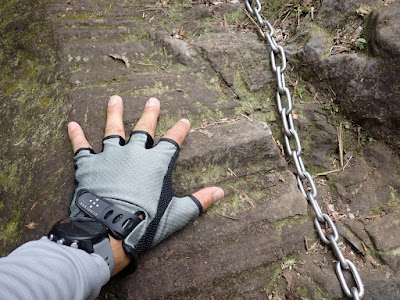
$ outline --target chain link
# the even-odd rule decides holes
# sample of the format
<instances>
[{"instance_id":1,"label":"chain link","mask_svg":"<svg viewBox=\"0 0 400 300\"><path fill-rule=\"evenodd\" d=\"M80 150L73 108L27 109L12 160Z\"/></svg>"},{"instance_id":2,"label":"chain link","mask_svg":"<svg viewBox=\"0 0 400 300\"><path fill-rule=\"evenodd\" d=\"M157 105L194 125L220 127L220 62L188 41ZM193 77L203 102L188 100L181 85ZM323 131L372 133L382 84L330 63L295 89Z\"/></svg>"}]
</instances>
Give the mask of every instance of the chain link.
<instances>
[{"instance_id":1,"label":"chain link","mask_svg":"<svg viewBox=\"0 0 400 300\"><path fill-rule=\"evenodd\" d=\"M277 44L274 38L274 29L270 22L262 17L261 12L262 7L259 0L245 0L245 5L248 12L252 15L256 17L259 27L263 29L264 37L271 48L270 57L272 70L276 73L277 83L277 92L276 97L278 110L281 115L287 154L291 156L295 165L297 174L296 178L298 186L301 192L311 205L315 213L314 224L320 238L324 244L331 247L334 254L338 261L336 267L336 273L344 293L348 297L355 300L362 299L364 295L364 287L358 271L354 264L349 260L345 258L338 245L339 237L338 231L331 217L322 211L316 199L317 195L317 191L315 183L311 175L307 172L301 157L302 149L299 137L293 123L293 119L291 114L293 106L290 92L286 85L284 72L285 72L287 65L286 55L283 47ZM344 270L352 275L355 285L350 288L349 287L343 273ZM291 149L290 139L293 139L295 143L295 149ZM286 97L286 108L282 102L282 96ZM277 64L278 57L281 65Z\"/></svg>"}]
</instances>

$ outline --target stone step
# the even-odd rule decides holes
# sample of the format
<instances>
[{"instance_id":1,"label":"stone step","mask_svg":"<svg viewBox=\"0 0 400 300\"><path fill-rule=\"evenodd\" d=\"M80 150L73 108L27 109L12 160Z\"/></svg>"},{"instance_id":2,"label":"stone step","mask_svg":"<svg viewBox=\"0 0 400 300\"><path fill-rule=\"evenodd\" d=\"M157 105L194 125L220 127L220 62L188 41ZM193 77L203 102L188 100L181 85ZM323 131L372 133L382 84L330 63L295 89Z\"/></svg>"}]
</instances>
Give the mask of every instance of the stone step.
<instances>
[{"instance_id":1,"label":"stone step","mask_svg":"<svg viewBox=\"0 0 400 300\"><path fill-rule=\"evenodd\" d=\"M142 287L139 291L128 284L122 284L122 290L117 290L115 284L106 289L112 293L125 295L131 300L145 294L147 299L161 299L172 298L192 299L204 297L204 288L215 298L226 298L231 293L241 295L243 286L248 286L247 293L259 298L262 289L289 255L305 251L303 245L304 235L314 239L313 223L305 217L307 213L307 203L296 187L295 176L287 170L286 163L274 141L267 124L260 122L252 122L245 118L211 126L190 133L180 154L174 176L174 185L178 193L191 192L208 185L218 185L224 188L226 195L224 199L196 221L161 244L154 250L144 255L139 264L139 269L126 280ZM283 229L279 228L283 223L288 225ZM239 283L236 276L243 276ZM226 287L226 283L232 283L231 287ZM162 289L154 288L162 285Z\"/></svg>"},{"instance_id":2,"label":"stone step","mask_svg":"<svg viewBox=\"0 0 400 300\"><path fill-rule=\"evenodd\" d=\"M59 31L60 36L64 42L73 41L128 41L144 39L144 40L148 39L146 32L144 30L142 35L139 34L141 29L137 22L130 20L123 20L116 22L105 22L102 20L95 22L70 21L68 22L57 22L61 28Z\"/></svg>"},{"instance_id":3,"label":"stone step","mask_svg":"<svg viewBox=\"0 0 400 300\"><path fill-rule=\"evenodd\" d=\"M222 217L209 214L201 218L202 223L208 223L208 228L197 225L195 230L186 229L180 232L178 237L173 237L145 255L140 261L138 270L125 280L136 283L136 288L133 284L110 285L105 288L114 295L126 295L126 299L136 299L145 294L146 299L226 299L233 294L235 299L265 299L265 289L268 284L281 269L283 264L291 260L283 256L279 246L280 236L274 224L266 224L262 222L247 222L245 218L240 221L229 220L225 221ZM292 235L281 242L296 243L297 247L293 248L291 252L303 252L304 235L314 239L312 224L306 219L297 219L287 226ZM231 233L222 237L214 234L222 227L235 229ZM267 207L257 207L267 211ZM251 213L243 217L251 218ZM140 291L137 286L141 286Z\"/></svg>"},{"instance_id":4,"label":"stone step","mask_svg":"<svg viewBox=\"0 0 400 300\"><path fill-rule=\"evenodd\" d=\"M201 75L200 71L194 74L190 69L184 71L146 75L138 75L127 82L105 83L73 88L68 94L69 103L73 108L72 118L83 126L88 138L94 141L101 141L102 130L104 126L107 101L112 94L120 94L125 103L124 120L129 132L139 118L147 99L152 96L157 97L161 102L161 115L158 130L159 134L165 133L179 119L185 117L191 120L193 128L201 125L204 119L212 122L224 118L234 117L235 109L239 104L232 96L227 96L219 85L207 85L204 79L208 74ZM101 148L99 143L92 145L97 149Z\"/></svg>"},{"instance_id":5,"label":"stone step","mask_svg":"<svg viewBox=\"0 0 400 300\"><path fill-rule=\"evenodd\" d=\"M264 295L263 288L287 257L303 250L304 235L315 236L307 216L307 202L296 187L296 181L275 143L268 124L240 115L241 101L253 102L243 84L247 84L251 90L258 90L271 80L259 66L268 58L264 46L254 42L254 38L214 35L209 40L197 38L192 46L186 41L174 40L166 30L152 30L147 41L143 30L158 25L150 23L148 18L141 18L142 13L164 13L162 9L143 6L134 12L130 3L114 4L109 10L104 3L85 1L65 13L65 4L59 1L55 12L60 28L58 38L62 48L63 65L69 73L69 80L72 87L68 94L68 101L72 108L72 117L82 125L88 139L96 151L100 151L106 115L106 104L111 94L120 94L124 100L124 123L128 134L140 116L145 103L150 96L155 96L161 100L161 114L156 135L156 140L180 118L185 117L192 121L192 128L181 150L173 176L175 192L180 195L191 193L206 186L217 185L224 189L226 196L207 213L141 258L139 270L126 279L126 284L109 284L103 291L103 299L109 293L129 299L145 298L150 299L204 299L204 288L215 298L226 298L230 295L245 295L256 300ZM245 57L243 68L255 69L248 80L239 77L234 60ZM127 69L122 61L111 59L109 53L127 56L132 66ZM251 44L251 53L237 51L242 43ZM201 55L189 53L195 47ZM282 224L290 224L282 230Z\"/></svg>"},{"instance_id":6,"label":"stone step","mask_svg":"<svg viewBox=\"0 0 400 300\"><path fill-rule=\"evenodd\" d=\"M48 8L48 13L55 15L54 19L63 20L83 20L96 21L104 19L134 19L138 20L145 19L144 22L152 21L149 15L159 15L163 17L168 17L169 13L169 8L160 6L156 1L134 1L134 3L123 3L119 1L106 1L102 2L84 1L79 1L79 3L68 3L64 1L56 1L58 2Z\"/></svg>"},{"instance_id":7,"label":"stone step","mask_svg":"<svg viewBox=\"0 0 400 300\"><path fill-rule=\"evenodd\" d=\"M168 67L169 61L165 58L160 49L155 49L154 44L148 41L126 42L122 42L118 43L114 42L78 41L71 41L64 44L61 56L70 73L70 80L74 85L92 84L96 84L114 80L127 80L127 77L134 77L138 71L148 74L155 73L160 66ZM124 56L128 58L131 65L129 69L122 60L112 58L109 54Z\"/></svg>"},{"instance_id":8,"label":"stone step","mask_svg":"<svg viewBox=\"0 0 400 300\"><path fill-rule=\"evenodd\" d=\"M278 170L286 168L286 163L273 140L271 131L266 123L257 121L251 121L245 118L226 120L223 124L212 126L202 129L195 130L188 135L178 160L179 169L176 172L182 175L178 177L181 184L182 188L201 187L199 186L214 184L223 178L242 177L262 171Z\"/></svg>"}]
</instances>

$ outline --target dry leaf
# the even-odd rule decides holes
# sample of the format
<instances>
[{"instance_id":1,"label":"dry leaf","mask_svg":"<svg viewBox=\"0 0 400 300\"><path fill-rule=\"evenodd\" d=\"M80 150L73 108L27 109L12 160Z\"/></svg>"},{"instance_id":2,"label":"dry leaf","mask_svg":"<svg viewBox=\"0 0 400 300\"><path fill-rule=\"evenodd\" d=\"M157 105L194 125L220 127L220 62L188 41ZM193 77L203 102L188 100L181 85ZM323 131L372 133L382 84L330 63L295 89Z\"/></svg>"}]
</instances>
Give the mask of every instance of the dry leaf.
<instances>
[{"instance_id":1,"label":"dry leaf","mask_svg":"<svg viewBox=\"0 0 400 300\"><path fill-rule=\"evenodd\" d=\"M340 197L342 201L346 204L351 204L351 202L352 202L350 198L345 196L341 194L339 194Z\"/></svg>"},{"instance_id":2,"label":"dry leaf","mask_svg":"<svg viewBox=\"0 0 400 300\"><path fill-rule=\"evenodd\" d=\"M288 293L285 293L285 299L288 300L299 300L299 297L295 294L290 292L286 292Z\"/></svg>"},{"instance_id":3,"label":"dry leaf","mask_svg":"<svg viewBox=\"0 0 400 300\"><path fill-rule=\"evenodd\" d=\"M171 33L172 36L180 39L185 39L187 38L186 33L186 31L181 27L179 28L174 28Z\"/></svg>"},{"instance_id":4,"label":"dry leaf","mask_svg":"<svg viewBox=\"0 0 400 300\"><path fill-rule=\"evenodd\" d=\"M298 119L298 114L293 110L291 111L292 117L295 121L296 120Z\"/></svg>"},{"instance_id":5,"label":"dry leaf","mask_svg":"<svg viewBox=\"0 0 400 300\"><path fill-rule=\"evenodd\" d=\"M184 29L182 29L184 28L180 29L179 34L182 38L186 38L186 33Z\"/></svg>"},{"instance_id":6,"label":"dry leaf","mask_svg":"<svg viewBox=\"0 0 400 300\"><path fill-rule=\"evenodd\" d=\"M129 68L130 67L130 63L128 58L126 56L122 56L117 54L107 54L114 59L123 61L125 64L126 68Z\"/></svg>"},{"instance_id":7,"label":"dry leaf","mask_svg":"<svg viewBox=\"0 0 400 300\"><path fill-rule=\"evenodd\" d=\"M30 230L31 230L35 229L38 224L39 223L31 222L30 223L25 225L26 228Z\"/></svg>"},{"instance_id":8,"label":"dry leaf","mask_svg":"<svg viewBox=\"0 0 400 300\"><path fill-rule=\"evenodd\" d=\"M384 2L384 6L387 6L395 2L395 0L387 0Z\"/></svg>"},{"instance_id":9,"label":"dry leaf","mask_svg":"<svg viewBox=\"0 0 400 300\"><path fill-rule=\"evenodd\" d=\"M292 288L293 280L293 276L290 270L286 269L282 272L282 275L285 279L287 283L287 289L290 291Z\"/></svg>"},{"instance_id":10,"label":"dry leaf","mask_svg":"<svg viewBox=\"0 0 400 300\"><path fill-rule=\"evenodd\" d=\"M211 138L211 136L212 138L214 134L205 129L199 129L199 132Z\"/></svg>"}]
</instances>

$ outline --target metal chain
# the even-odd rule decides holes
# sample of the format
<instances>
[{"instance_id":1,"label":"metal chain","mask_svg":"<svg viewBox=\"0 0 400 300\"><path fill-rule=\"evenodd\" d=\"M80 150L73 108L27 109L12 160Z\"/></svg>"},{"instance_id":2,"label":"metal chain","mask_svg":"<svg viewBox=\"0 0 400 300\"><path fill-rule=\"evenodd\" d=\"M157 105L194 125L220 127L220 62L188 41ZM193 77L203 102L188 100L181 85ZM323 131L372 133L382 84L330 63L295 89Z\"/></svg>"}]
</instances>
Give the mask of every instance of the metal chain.
<instances>
[{"instance_id":1,"label":"metal chain","mask_svg":"<svg viewBox=\"0 0 400 300\"><path fill-rule=\"evenodd\" d=\"M282 118L283 128L287 154L291 156L296 167L298 187L303 195L311 205L315 213L314 224L321 241L326 245L331 247L334 254L338 261L336 267L336 273L342 288L347 297L354 299L362 299L364 295L364 287L360 276L354 264L349 260L344 257L338 245L339 237L338 231L333 221L329 215L323 212L316 199L317 195L317 190L312 176L307 172L301 157L302 150L300 140L297 132L294 126L291 112L293 107L290 92L285 83L285 77L284 73L287 66L286 56L283 47L277 44L274 38L274 29L270 23L262 17L260 13L262 8L259 0L245 0L245 7L250 14L256 17L258 24L261 29L265 39L271 48L270 58L272 69L276 74L277 82L277 90L276 97L278 110ZM349 288L348 284L344 276L344 269L352 275L356 286ZM290 142L291 138L295 143L295 149L291 148ZM286 108L283 104L284 97L286 100ZM280 64L277 64L279 58Z\"/></svg>"}]
</instances>

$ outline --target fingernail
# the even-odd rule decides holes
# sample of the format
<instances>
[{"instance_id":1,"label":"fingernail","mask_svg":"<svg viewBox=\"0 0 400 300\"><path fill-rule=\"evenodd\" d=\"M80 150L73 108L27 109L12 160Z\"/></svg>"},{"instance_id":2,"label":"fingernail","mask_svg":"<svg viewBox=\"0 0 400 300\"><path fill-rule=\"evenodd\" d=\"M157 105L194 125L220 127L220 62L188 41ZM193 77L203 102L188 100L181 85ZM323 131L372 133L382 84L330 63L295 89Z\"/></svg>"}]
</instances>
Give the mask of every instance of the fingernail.
<instances>
[{"instance_id":1,"label":"fingernail","mask_svg":"<svg viewBox=\"0 0 400 300\"><path fill-rule=\"evenodd\" d=\"M151 98L147 101L146 106L149 107L157 106L159 101L157 101L159 100L155 98Z\"/></svg>"},{"instance_id":2,"label":"fingernail","mask_svg":"<svg viewBox=\"0 0 400 300\"><path fill-rule=\"evenodd\" d=\"M190 126L190 121L187 119L182 119L179 121L187 124Z\"/></svg>"},{"instance_id":3,"label":"fingernail","mask_svg":"<svg viewBox=\"0 0 400 300\"><path fill-rule=\"evenodd\" d=\"M215 203L221 200L224 196L224 191L222 189L218 189L214 194L213 197L214 195L214 203Z\"/></svg>"},{"instance_id":4,"label":"fingernail","mask_svg":"<svg viewBox=\"0 0 400 300\"><path fill-rule=\"evenodd\" d=\"M114 95L113 97L112 95L109 101L109 104L107 105L112 106L118 103L119 101L120 103L121 98L120 96Z\"/></svg>"},{"instance_id":5,"label":"fingernail","mask_svg":"<svg viewBox=\"0 0 400 300\"><path fill-rule=\"evenodd\" d=\"M73 122L69 122L71 123L68 123L67 130L68 128L68 133L72 132L76 127L77 129L77 123Z\"/></svg>"}]
</instances>

